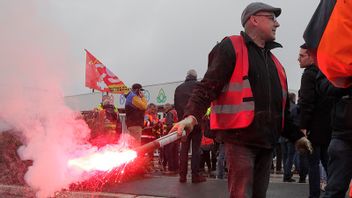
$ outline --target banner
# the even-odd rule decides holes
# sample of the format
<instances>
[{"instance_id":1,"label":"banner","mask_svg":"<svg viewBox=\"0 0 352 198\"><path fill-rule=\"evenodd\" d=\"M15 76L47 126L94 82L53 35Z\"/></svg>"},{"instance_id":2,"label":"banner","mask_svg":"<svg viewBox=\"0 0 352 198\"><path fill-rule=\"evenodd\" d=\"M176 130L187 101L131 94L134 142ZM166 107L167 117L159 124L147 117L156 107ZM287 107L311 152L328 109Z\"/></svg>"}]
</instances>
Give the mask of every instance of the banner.
<instances>
[{"instance_id":1,"label":"banner","mask_svg":"<svg viewBox=\"0 0 352 198\"><path fill-rule=\"evenodd\" d=\"M87 50L85 48L86 54L86 75L85 86L102 92L108 92L116 94L124 94L128 92L129 90L125 84L114 74L108 69L97 59Z\"/></svg>"},{"instance_id":2,"label":"banner","mask_svg":"<svg viewBox=\"0 0 352 198\"><path fill-rule=\"evenodd\" d=\"M337 87L348 87L352 85L352 11L352 1L321 0L304 33L304 39L308 47L316 52L317 60L317 64L320 69L331 82Z\"/></svg>"}]
</instances>

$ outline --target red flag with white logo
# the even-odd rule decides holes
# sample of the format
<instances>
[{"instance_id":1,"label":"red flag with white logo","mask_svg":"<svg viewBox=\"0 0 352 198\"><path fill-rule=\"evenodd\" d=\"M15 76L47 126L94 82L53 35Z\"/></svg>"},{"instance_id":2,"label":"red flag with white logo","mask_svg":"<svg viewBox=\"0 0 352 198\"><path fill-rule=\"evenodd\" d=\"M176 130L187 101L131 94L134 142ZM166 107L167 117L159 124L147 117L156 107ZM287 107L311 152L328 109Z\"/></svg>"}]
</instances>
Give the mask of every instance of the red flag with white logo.
<instances>
[{"instance_id":1,"label":"red flag with white logo","mask_svg":"<svg viewBox=\"0 0 352 198\"><path fill-rule=\"evenodd\" d=\"M114 74L108 69L97 59L87 50L85 50L86 52L86 75L85 86L94 89L98 90L102 92L108 92L118 94L123 94L127 92L129 90L125 84Z\"/></svg>"}]
</instances>

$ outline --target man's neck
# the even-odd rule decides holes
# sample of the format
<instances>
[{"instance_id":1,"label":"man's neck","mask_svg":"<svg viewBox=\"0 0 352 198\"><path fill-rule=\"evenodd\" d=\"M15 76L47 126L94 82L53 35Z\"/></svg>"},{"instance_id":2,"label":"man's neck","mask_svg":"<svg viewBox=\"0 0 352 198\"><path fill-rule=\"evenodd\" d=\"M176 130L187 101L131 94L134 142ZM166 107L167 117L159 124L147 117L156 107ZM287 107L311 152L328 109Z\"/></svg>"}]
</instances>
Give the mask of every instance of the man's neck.
<instances>
[{"instance_id":1,"label":"man's neck","mask_svg":"<svg viewBox=\"0 0 352 198\"><path fill-rule=\"evenodd\" d=\"M263 48L265 47L265 42L266 44L265 40L261 39L255 32L249 31L245 33L253 40L253 41L258 47Z\"/></svg>"}]
</instances>

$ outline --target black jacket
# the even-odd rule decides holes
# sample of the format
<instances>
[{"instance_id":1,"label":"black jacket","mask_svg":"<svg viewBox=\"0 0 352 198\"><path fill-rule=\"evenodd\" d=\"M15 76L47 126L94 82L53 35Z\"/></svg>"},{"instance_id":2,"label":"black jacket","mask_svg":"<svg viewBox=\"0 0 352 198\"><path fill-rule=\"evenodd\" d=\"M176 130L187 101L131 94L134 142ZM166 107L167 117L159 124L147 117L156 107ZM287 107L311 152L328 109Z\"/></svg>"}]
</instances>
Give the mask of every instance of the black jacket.
<instances>
[{"instance_id":1,"label":"black jacket","mask_svg":"<svg viewBox=\"0 0 352 198\"><path fill-rule=\"evenodd\" d=\"M177 111L178 119L178 120L182 120L184 116L184 114L188 101L192 94L192 92L199 83L196 78L197 77L191 76L187 76L185 81L181 84L175 89L174 100L175 110ZM201 127L197 125L198 126L195 126L192 132L201 132Z\"/></svg>"},{"instance_id":2,"label":"black jacket","mask_svg":"<svg viewBox=\"0 0 352 198\"><path fill-rule=\"evenodd\" d=\"M300 110L300 128L307 129L308 138L313 144L320 145L328 145L330 141L331 137L330 116L333 102L331 98L332 97L328 97L324 94L321 93L317 87L317 75L319 70L316 66L312 65L304 70L301 80L300 95L299 102Z\"/></svg>"},{"instance_id":3,"label":"black jacket","mask_svg":"<svg viewBox=\"0 0 352 198\"><path fill-rule=\"evenodd\" d=\"M320 72L320 76L318 78L318 83L320 90L326 94L335 98L335 99L331 114L332 138L342 139L343 140L352 142L352 85L348 88L335 88Z\"/></svg>"},{"instance_id":4,"label":"black jacket","mask_svg":"<svg viewBox=\"0 0 352 198\"><path fill-rule=\"evenodd\" d=\"M184 110L185 109L189 99L191 96L193 90L199 82L197 81L196 77L191 76L187 76L185 81L181 84L175 89L174 98L174 103L176 112L177 110L178 120L183 120Z\"/></svg>"},{"instance_id":5,"label":"black jacket","mask_svg":"<svg viewBox=\"0 0 352 198\"><path fill-rule=\"evenodd\" d=\"M216 132L220 139L231 143L248 145L266 148L272 148L277 141L282 129L282 89L276 67L272 59L270 50L277 47L281 47L280 43L268 42L263 49L258 47L243 31L241 34L245 39L245 43L248 49L249 59L249 69L248 76L251 86L255 103L255 116L253 121L249 127L242 129L220 131ZM236 61L235 51L229 38L225 38L213 48L209 55L208 69L200 84L196 87L186 109L185 115L193 115L200 121L206 110L210 105L211 101L215 100L219 95L224 86L228 83L232 75ZM297 128L292 128L293 124L288 122L284 135L294 141L303 136L297 132ZM289 105L286 105L285 111L288 114ZM294 130L298 133L291 133L289 130ZM290 120L289 116L285 116L286 120Z\"/></svg>"},{"instance_id":6,"label":"black jacket","mask_svg":"<svg viewBox=\"0 0 352 198\"><path fill-rule=\"evenodd\" d=\"M298 127L300 126L300 109L299 105L292 102L290 102L290 116L292 120L294 125Z\"/></svg>"}]
</instances>

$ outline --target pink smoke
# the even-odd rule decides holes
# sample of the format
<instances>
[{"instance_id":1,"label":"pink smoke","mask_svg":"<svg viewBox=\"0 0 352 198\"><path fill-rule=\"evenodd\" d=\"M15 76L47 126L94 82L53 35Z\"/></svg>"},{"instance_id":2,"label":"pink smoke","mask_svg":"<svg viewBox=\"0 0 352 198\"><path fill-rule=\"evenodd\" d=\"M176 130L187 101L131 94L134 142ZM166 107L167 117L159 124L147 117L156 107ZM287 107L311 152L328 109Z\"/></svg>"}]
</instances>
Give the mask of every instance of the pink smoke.
<instances>
[{"instance_id":1,"label":"pink smoke","mask_svg":"<svg viewBox=\"0 0 352 198\"><path fill-rule=\"evenodd\" d=\"M82 171L69 169L66 162L78 153L82 153L94 149L86 141L90 132L85 122L79 118L79 114L65 106L61 87L65 80L65 73L70 72L69 67L82 67L82 73L76 75L84 75L84 66L73 63L68 54L69 43L64 33L47 22L38 15L35 1L23 1L19 3L3 3L0 18L0 24L7 24L1 28L0 46L0 65L1 69L0 80L0 121L0 131L12 128L22 132L25 145L19 149L18 153L23 160L29 159L34 161L25 176L25 180L33 189L37 190L37 197L46 197L51 195L55 192L67 187L71 183L86 179L82 176Z\"/></svg>"}]
</instances>

